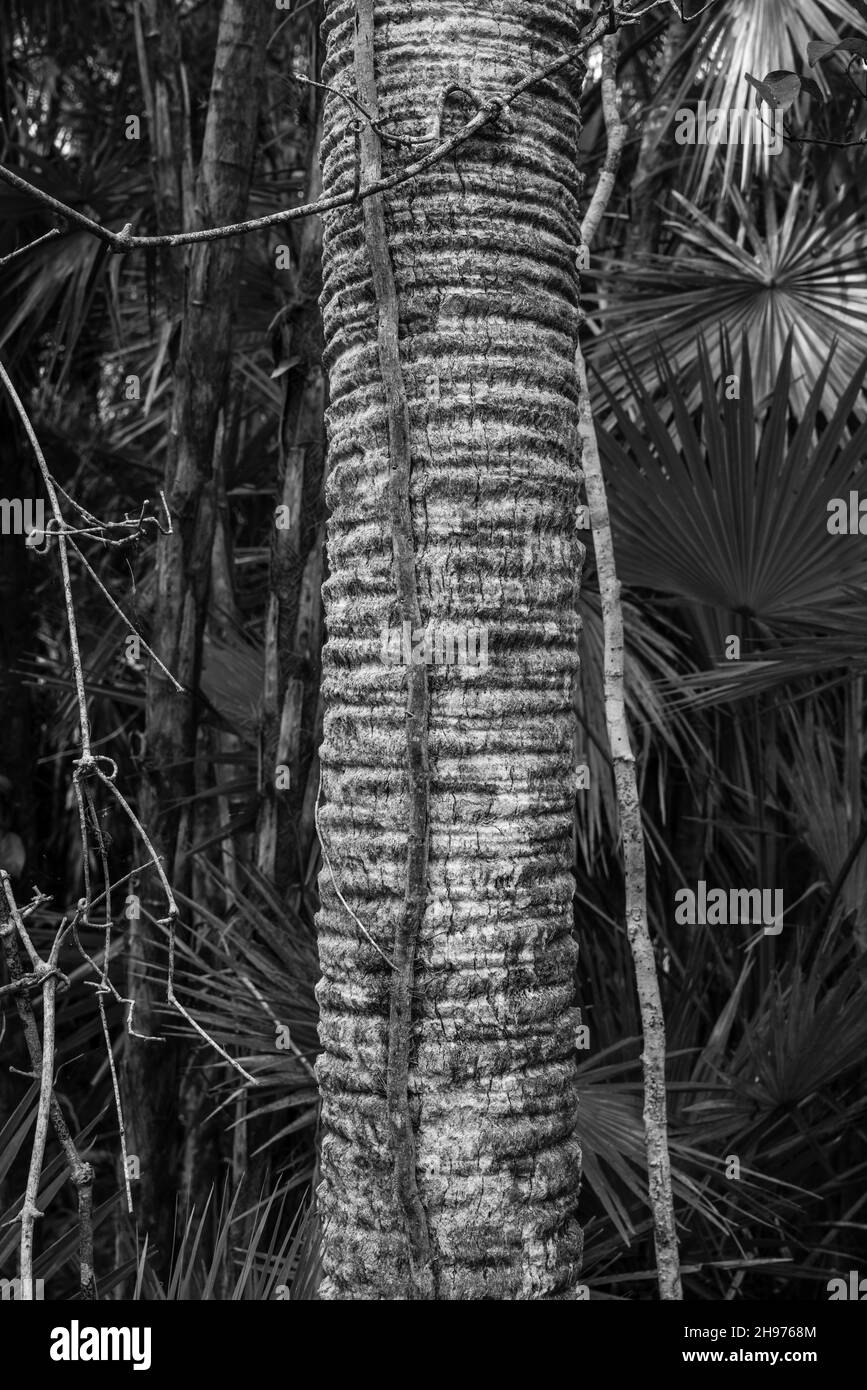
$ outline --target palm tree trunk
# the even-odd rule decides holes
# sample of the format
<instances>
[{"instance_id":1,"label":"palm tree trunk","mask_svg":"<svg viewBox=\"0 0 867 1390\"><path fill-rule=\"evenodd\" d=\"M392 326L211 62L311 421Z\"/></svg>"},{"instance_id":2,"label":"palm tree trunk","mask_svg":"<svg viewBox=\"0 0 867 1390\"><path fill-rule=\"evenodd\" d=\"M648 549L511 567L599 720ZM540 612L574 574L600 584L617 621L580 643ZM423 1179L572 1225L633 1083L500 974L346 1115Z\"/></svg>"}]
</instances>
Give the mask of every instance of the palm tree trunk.
<instances>
[{"instance_id":1,"label":"palm tree trunk","mask_svg":"<svg viewBox=\"0 0 867 1390\"><path fill-rule=\"evenodd\" d=\"M321 1204L325 1299L537 1299L570 1297L578 1276L582 1238L575 1216L580 1169L576 1124L572 935L573 687L577 665L577 587L582 551L574 525L580 475L574 463L578 397L573 366L578 329L578 77L569 69L522 96L505 120L489 126L414 183L325 217L323 311L330 382L328 492L330 508L325 654L320 942L323 1127ZM326 6L324 193L352 188L360 159L364 179L395 170L411 154L366 128L354 139L355 112L333 89L375 107L386 135L426 135L439 103L444 131L579 40L573 0L482 0L470 9L458 0L333 0ZM487 646L487 664L390 664L381 658L382 628L399 629L408 616L437 632L443 624Z\"/></svg>"}]
</instances>

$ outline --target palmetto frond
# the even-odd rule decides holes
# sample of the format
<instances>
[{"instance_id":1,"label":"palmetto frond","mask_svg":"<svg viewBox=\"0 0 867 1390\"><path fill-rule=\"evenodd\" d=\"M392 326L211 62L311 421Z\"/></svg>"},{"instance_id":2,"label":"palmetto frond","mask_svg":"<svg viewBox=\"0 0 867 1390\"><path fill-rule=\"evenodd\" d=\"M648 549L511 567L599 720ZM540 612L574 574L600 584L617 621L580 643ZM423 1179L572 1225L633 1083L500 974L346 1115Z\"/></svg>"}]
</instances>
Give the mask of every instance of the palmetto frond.
<instances>
[{"instance_id":1,"label":"palmetto frond","mask_svg":"<svg viewBox=\"0 0 867 1390\"><path fill-rule=\"evenodd\" d=\"M743 337L748 344L755 400L764 401L777 382L785 342L792 340L792 367L787 387L793 408L801 413L833 351L821 405L830 414L859 366L867 340L867 235L861 218L838 219L833 208L820 209L816 195L794 185L782 216L777 215L772 190L766 190L763 228L736 189L730 192L730 205L740 225L734 234L676 193L685 216L670 219L680 243L674 256L655 257L645 266L618 265L612 268L627 274L635 295L602 311L606 340L592 358L615 394L622 395L628 385L615 364L615 349L607 340L608 332L628 354L633 371L648 388L661 382L657 361L661 347L677 372L678 386L693 409L699 398L695 335L704 334L709 340L709 359L715 380L722 375L718 328L722 327L733 343Z\"/></svg>"},{"instance_id":2,"label":"palmetto frond","mask_svg":"<svg viewBox=\"0 0 867 1390\"><path fill-rule=\"evenodd\" d=\"M729 664L729 691L740 694L749 656L761 660L766 649L784 642L813 643L834 628L837 638L855 643L863 626L865 537L828 534L828 500L849 495L863 477L867 423L850 434L848 426L867 371L865 359L842 393L836 410L822 429L820 411L833 363L823 364L798 423L789 411L794 344L789 337L768 411L755 410L750 349L742 344L739 400L727 400L718 389L708 349L698 341L701 415L690 415L682 384L665 362L660 363L679 443L645 387L628 371L641 424L607 392L615 425L598 433L607 478L618 569L625 585L655 591L657 598L675 604L696 642L699 657L711 665L722 659L726 635L739 634L746 639L741 661ZM731 368L730 349L723 339L717 357L725 373Z\"/></svg>"},{"instance_id":3,"label":"palmetto frond","mask_svg":"<svg viewBox=\"0 0 867 1390\"><path fill-rule=\"evenodd\" d=\"M180 897L195 918L196 925L178 937L178 982L191 1013L214 1040L238 1057L260 1085L251 1098L250 1120L260 1114L293 1111L293 1122L269 1137L270 1144L290 1132L315 1127L318 1101L312 1068L318 1049L314 987L318 969L311 922L290 912L267 880L254 869L238 865L243 878L244 896L236 899L236 911L228 926L204 904ZM200 867L224 897L232 888L220 871L203 860ZM182 1036L192 1036L188 1024L171 1016L166 1029Z\"/></svg>"},{"instance_id":4,"label":"palmetto frond","mask_svg":"<svg viewBox=\"0 0 867 1390\"><path fill-rule=\"evenodd\" d=\"M754 94L745 78L747 72L761 79L772 71L805 69L807 44L812 40L834 41L850 28L861 34L864 29L863 16L846 0L762 0L728 0L725 4L711 6L694 24L685 28L686 69L660 130L660 140L671 140L671 123L680 104L697 92L710 108L754 109ZM728 184L739 171L740 187L745 190L756 170L767 173L768 157L762 146L761 131L747 122L741 144L707 145L692 162L690 187L701 198L714 167L724 160L724 179Z\"/></svg>"},{"instance_id":5,"label":"palmetto frond","mask_svg":"<svg viewBox=\"0 0 867 1390\"><path fill-rule=\"evenodd\" d=\"M832 724L828 711L820 702L805 708L798 706L786 712L793 757L781 760L780 775L790 797L802 837L822 870L829 886L835 882L861 830L861 758L863 746L863 682L855 680L847 686L844 724L839 732ZM839 887L843 916L852 918L854 931L863 946L867 941L867 853L862 847Z\"/></svg>"}]
</instances>

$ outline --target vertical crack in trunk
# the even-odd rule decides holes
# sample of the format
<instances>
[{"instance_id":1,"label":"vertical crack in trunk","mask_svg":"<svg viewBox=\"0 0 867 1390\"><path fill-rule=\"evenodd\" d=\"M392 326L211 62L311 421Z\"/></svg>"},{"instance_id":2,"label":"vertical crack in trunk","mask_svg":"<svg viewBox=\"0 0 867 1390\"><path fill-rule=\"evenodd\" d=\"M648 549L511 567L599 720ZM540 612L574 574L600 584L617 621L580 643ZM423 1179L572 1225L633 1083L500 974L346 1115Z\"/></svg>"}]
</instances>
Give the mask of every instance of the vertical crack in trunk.
<instances>
[{"instance_id":1,"label":"vertical crack in trunk","mask_svg":"<svg viewBox=\"0 0 867 1390\"><path fill-rule=\"evenodd\" d=\"M405 1224L415 1296L424 1297L432 1291L431 1244L416 1175L415 1142L409 1104L409 1071L416 950L426 902L429 828L429 765L428 732L430 703L426 665L410 663L407 668L406 731L408 809L405 899L395 927L388 1027L386 1095L396 1194ZM374 195L362 203L365 240L377 310L379 362L388 420L389 496L395 578L401 619L414 631L422 627L415 566L415 551L410 498L410 418L398 347L398 298L388 244L383 196ZM358 99L374 121L379 120L374 60L374 0L356 0L354 68ZM381 142L375 126L365 121L359 134L360 187L378 181L382 175Z\"/></svg>"}]
</instances>

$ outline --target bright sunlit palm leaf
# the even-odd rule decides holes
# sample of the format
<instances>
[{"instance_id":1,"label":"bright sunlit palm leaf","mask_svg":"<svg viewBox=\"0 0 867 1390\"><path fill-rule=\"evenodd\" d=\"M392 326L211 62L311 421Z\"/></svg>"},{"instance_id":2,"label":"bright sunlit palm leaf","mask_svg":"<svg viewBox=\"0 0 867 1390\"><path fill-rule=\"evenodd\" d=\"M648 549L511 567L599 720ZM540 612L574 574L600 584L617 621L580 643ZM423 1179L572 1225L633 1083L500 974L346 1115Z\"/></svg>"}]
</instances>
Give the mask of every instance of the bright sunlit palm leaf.
<instances>
[{"instance_id":1,"label":"bright sunlit palm leaf","mask_svg":"<svg viewBox=\"0 0 867 1390\"><path fill-rule=\"evenodd\" d=\"M671 122L678 107L697 92L710 108L755 110L755 94L745 79L745 72L760 78L776 70L801 71L807 69L806 49L812 39L833 42L851 29L860 34L865 30L864 20L856 8L845 0L726 0L709 8L696 22L699 32L690 25L683 26L684 42L690 38L689 65L668 112L660 137L664 141L672 139ZM745 190L756 170L767 174L769 159L753 121L745 123L742 143L704 146L693 158L690 191L702 197L713 169L723 161L726 184L739 172L740 187ZM824 81L821 69L815 75L820 84ZM696 5L686 6L687 17Z\"/></svg>"}]
</instances>

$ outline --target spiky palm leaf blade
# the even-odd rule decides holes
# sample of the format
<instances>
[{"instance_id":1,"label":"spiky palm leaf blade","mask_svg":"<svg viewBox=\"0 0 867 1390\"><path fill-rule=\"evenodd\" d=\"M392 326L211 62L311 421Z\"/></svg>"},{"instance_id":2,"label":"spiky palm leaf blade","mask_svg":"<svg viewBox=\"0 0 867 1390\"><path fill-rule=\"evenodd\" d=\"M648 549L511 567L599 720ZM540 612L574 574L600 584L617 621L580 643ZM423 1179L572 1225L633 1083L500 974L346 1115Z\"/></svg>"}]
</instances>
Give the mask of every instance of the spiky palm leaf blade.
<instances>
[{"instance_id":1,"label":"spiky palm leaf blade","mask_svg":"<svg viewBox=\"0 0 867 1390\"><path fill-rule=\"evenodd\" d=\"M627 354L633 371L649 391L664 385L658 368L661 353L675 372L690 409L700 400L699 368L694 345L698 336L707 338L714 379L723 377L720 328L732 342L745 341L749 348L755 401L765 401L777 385L784 347L792 339L792 368L788 388L793 410L804 412L815 383L833 355L822 398L822 410L830 415L862 360L867 329L867 234L860 214L840 219L833 208L819 207L815 189L806 195L798 184L792 187L782 216L777 217L772 190L766 188L764 228L760 228L756 214L735 189L729 193L729 207L738 228L733 232L679 194L672 194L686 215L669 220L679 239L673 255L655 257L641 267L619 262L605 269L628 276L631 293L622 303L615 300L599 314L606 331L592 352L593 364L619 399L628 395L629 381L617 364L620 354ZM743 366L735 361L729 370L737 375Z\"/></svg>"},{"instance_id":2,"label":"spiky palm leaf blade","mask_svg":"<svg viewBox=\"0 0 867 1390\"><path fill-rule=\"evenodd\" d=\"M809 972L795 968L785 980L775 978L760 1026L746 1031L741 1055L750 1062L742 1071L741 1093L768 1110L797 1105L815 1096L827 1110L827 1124L833 1125L833 1107L826 1106L836 1084L847 1079L862 1111L867 1105L867 1099L861 1093L862 1064L867 1046L867 1013L863 981L857 965L850 965L836 982L829 985L826 960Z\"/></svg>"},{"instance_id":3,"label":"spiky palm leaf blade","mask_svg":"<svg viewBox=\"0 0 867 1390\"><path fill-rule=\"evenodd\" d=\"M755 411L751 352L742 344L739 400L721 400L710 356L703 342L698 343L701 417L690 414L682 383L665 360L658 367L671 403L677 442L644 385L626 367L641 424L604 388L614 425L598 432L608 482L615 550L620 576L626 586L654 591L661 600L673 601L697 644L700 662L722 661L727 634L810 637L823 631L830 612L856 632L863 624L864 543L861 537L844 538L827 533L828 500L846 495L864 475L863 455L867 439L867 423L849 433L849 422L864 383L867 359L849 381L823 430L818 417L832 363L825 361L797 425L789 414L793 345L791 335L786 342L768 411ZM730 363L729 349L723 341L719 358L726 371ZM762 656L750 647L742 656Z\"/></svg>"},{"instance_id":4,"label":"spiky palm leaf blade","mask_svg":"<svg viewBox=\"0 0 867 1390\"><path fill-rule=\"evenodd\" d=\"M150 1264L147 1239L131 1269L118 1268L101 1281L101 1288L108 1288L135 1271L134 1301L268 1301L272 1300L311 1301L319 1283L319 1225L314 1201L308 1201L288 1216L285 1190L266 1184L250 1209L237 1211L239 1190L230 1197L224 1188L218 1209L214 1206L212 1189L201 1212L188 1211L174 1249L168 1278L164 1285Z\"/></svg>"},{"instance_id":5,"label":"spiky palm leaf blade","mask_svg":"<svg viewBox=\"0 0 867 1390\"><path fill-rule=\"evenodd\" d=\"M228 924L206 905L180 896L193 924L179 932L176 946L178 990L186 1007L211 1038L237 1058L258 1083L249 1095L248 1119L290 1112L291 1118L282 1129L268 1131L269 1146L289 1134L315 1130L318 1113L318 1095L312 1065L318 1051L317 1008L313 991L319 971L311 915L291 913L268 880L254 868L237 864L244 895L236 898ZM217 868L200 859L202 873L224 899L232 894L232 886ZM164 1010L166 1031L192 1040L200 1037L181 1017ZM233 1072L223 1075L218 1109L230 1105L238 1093L239 1077ZM161 973L154 981L165 991L165 977Z\"/></svg>"},{"instance_id":6,"label":"spiky palm leaf blade","mask_svg":"<svg viewBox=\"0 0 867 1390\"><path fill-rule=\"evenodd\" d=\"M635 1233L636 1206L643 1220L648 1197L646 1183L646 1151L642 1115L642 1083L636 1079L636 1063L632 1060L603 1061L612 1051L622 1049L620 1043L578 1066L578 1084L584 1181L592 1195L627 1245ZM683 1221L701 1219L727 1235L733 1234L733 1217L749 1215L760 1220L763 1200L756 1192L759 1182L748 1181L738 1193L739 1200L727 1215L721 1215L707 1180L709 1172L720 1176L718 1159L688 1141L683 1132L670 1135L673 1185Z\"/></svg>"},{"instance_id":7,"label":"spiky palm leaf blade","mask_svg":"<svg viewBox=\"0 0 867 1390\"><path fill-rule=\"evenodd\" d=\"M839 731L831 719L840 714L817 699L806 706L796 705L785 711L786 739L793 755L780 762L780 777L793 807L794 820L803 841L823 873L827 890L835 883L859 837L862 825L862 762L864 747L863 712L863 680L855 680L845 687L844 723ZM867 946L867 847L861 848L840 887L839 902L843 917L851 920L851 928L862 947Z\"/></svg>"},{"instance_id":8,"label":"spiky palm leaf blade","mask_svg":"<svg viewBox=\"0 0 867 1390\"><path fill-rule=\"evenodd\" d=\"M672 140L671 125L678 108L696 94L711 108L754 109L754 92L745 79L746 72L762 80L771 71L788 70L802 71L806 67L808 43L812 40L834 41L851 28L860 34L864 32L864 16L847 0L799 0L795 6L788 0L729 0L725 3L706 6L693 23L678 26L683 36L677 52L682 59L682 79L672 98L669 86L662 98L668 108L660 125L659 140ZM750 124L740 145L706 145L699 158L684 159L681 166L695 196L702 198L714 169L718 169L727 184L738 174L741 188L745 190L757 171L767 176L770 164L759 133ZM821 71L817 75L821 86L825 82Z\"/></svg>"}]
</instances>

